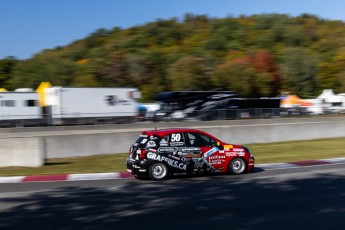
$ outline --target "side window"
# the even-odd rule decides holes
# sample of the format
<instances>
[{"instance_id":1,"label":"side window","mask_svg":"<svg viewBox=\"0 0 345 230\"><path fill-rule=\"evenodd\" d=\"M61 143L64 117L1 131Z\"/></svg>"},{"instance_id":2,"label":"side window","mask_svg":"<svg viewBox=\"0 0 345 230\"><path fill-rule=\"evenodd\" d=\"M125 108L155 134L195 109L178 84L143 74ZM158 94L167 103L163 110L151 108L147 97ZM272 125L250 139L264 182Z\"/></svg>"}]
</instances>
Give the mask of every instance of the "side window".
<instances>
[{"instance_id":1,"label":"side window","mask_svg":"<svg viewBox=\"0 0 345 230\"><path fill-rule=\"evenodd\" d=\"M172 147L179 146L185 146L185 142L184 137L182 133L172 133L162 138L162 140L160 142L160 146L174 146Z\"/></svg>"},{"instance_id":2,"label":"side window","mask_svg":"<svg viewBox=\"0 0 345 230\"><path fill-rule=\"evenodd\" d=\"M205 135L197 133L187 133L187 142L189 146L198 147L212 147L216 146L216 141L212 139Z\"/></svg>"},{"instance_id":3,"label":"side window","mask_svg":"<svg viewBox=\"0 0 345 230\"><path fill-rule=\"evenodd\" d=\"M216 145L216 141L209 137L205 135L201 134L199 134L199 136L203 145L204 146L211 147L215 147Z\"/></svg>"},{"instance_id":4,"label":"side window","mask_svg":"<svg viewBox=\"0 0 345 230\"><path fill-rule=\"evenodd\" d=\"M15 106L15 101L13 100L2 100L1 102L1 106L10 107L15 107L16 105Z\"/></svg>"},{"instance_id":5,"label":"side window","mask_svg":"<svg viewBox=\"0 0 345 230\"><path fill-rule=\"evenodd\" d=\"M34 107L38 105L37 101L35 100L25 100L24 102L24 106L29 107Z\"/></svg>"},{"instance_id":6,"label":"side window","mask_svg":"<svg viewBox=\"0 0 345 230\"><path fill-rule=\"evenodd\" d=\"M169 141L170 139L169 135L168 135L164 137L160 140L159 144L161 147L165 147L169 145Z\"/></svg>"},{"instance_id":7,"label":"side window","mask_svg":"<svg viewBox=\"0 0 345 230\"><path fill-rule=\"evenodd\" d=\"M159 143L163 140L160 140L160 137L156 135L152 135L154 136L150 136L146 146L148 148L155 148L158 146L158 142Z\"/></svg>"},{"instance_id":8,"label":"side window","mask_svg":"<svg viewBox=\"0 0 345 230\"><path fill-rule=\"evenodd\" d=\"M186 133L186 145L189 146L196 146L195 143L196 143L195 140L196 138L194 134L192 133Z\"/></svg>"}]
</instances>

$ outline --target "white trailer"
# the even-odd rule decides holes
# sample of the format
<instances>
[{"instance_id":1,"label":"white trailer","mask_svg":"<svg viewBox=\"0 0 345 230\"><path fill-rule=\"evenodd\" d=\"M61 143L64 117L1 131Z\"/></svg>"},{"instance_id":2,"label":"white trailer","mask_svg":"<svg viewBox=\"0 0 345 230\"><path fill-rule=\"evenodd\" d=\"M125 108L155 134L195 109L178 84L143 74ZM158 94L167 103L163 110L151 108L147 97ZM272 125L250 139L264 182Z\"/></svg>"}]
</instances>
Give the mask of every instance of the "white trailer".
<instances>
[{"instance_id":1,"label":"white trailer","mask_svg":"<svg viewBox=\"0 0 345 230\"><path fill-rule=\"evenodd\" d=\"M326 103L324 99L316 98L314 99L301 99L301 102L300 107L305 110L303 110L305 113L313 115L318 115L326 113L329 111L330 105L329 103Z\"/></svg>"},{"instance_id":2,"label":"white trailer","mask_svg":"<svg viewBox=\"0 0 345 230\"><path fill-rule=\"evenodd\" d=\"M41 108L38 103L38 93L31 91L32 92L19 91L0 92L0 122L1 126L16 125L24 126L25 125L42 124L43 120Z\"/></svg>"},{"instance_id":3,"label":"white trailer","mask_svg":"<svg viewBox=\"0 0 345 230\"><path fill-rule=\"evenodd\" d=\"M135 88L107 88L95 87L91 88L87 87L64 87L58 86L44 89L44 100L50 111L52 119L52 124L57 124L76 123L80 124L85 123L92 123L92 124L105 121L112 123L127 123L132 121L138 114L138 107L135 99L140 98L140 92Z\"/></svg>"}]
</instances>

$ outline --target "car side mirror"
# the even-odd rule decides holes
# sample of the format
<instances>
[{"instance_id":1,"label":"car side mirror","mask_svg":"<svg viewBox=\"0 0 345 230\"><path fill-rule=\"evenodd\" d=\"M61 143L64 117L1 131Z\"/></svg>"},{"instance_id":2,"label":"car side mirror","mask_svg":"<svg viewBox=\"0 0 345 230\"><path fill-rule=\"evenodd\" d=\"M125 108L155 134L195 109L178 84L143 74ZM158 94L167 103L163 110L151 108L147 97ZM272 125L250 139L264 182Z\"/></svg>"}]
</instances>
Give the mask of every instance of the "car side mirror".
<instances>
[{"instance_id":1,"label":"car side mirror","mask_svg":"<svg viewBox=\"0 0 345 230\"><path fill-rule=\"evenodd\" d=\"M224 149L223 145L219 142L217 142L216 145L217 146L219 150L223 150Z\"/></svg>"}]
</instances>

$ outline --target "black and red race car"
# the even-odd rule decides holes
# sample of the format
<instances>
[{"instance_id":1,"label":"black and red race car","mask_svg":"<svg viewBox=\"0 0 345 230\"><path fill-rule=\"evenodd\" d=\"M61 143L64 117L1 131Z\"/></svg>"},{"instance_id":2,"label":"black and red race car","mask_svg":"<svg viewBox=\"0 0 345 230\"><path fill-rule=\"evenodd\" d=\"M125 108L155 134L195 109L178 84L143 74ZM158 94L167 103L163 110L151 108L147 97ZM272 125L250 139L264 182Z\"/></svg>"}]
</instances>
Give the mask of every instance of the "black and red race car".
<instances>
[{"instance_id":1,"label":"black and red race car","mask_svg":"<svg viewBox=\"0 0 345 230\"><path fill-rule=\"evenodd\" d=\"M143 178L148 176L153 180L162 180L171 175L190 175L220 173L241 174L251 171L254 167L254 157L247 147L237 145L224 143L215 137L207 133L200 130L183 128L176 128L172 129L143 131L134 144L130 147L129 156L126 162L127 170L138 178Z\"/></svg>"}]
</instances>

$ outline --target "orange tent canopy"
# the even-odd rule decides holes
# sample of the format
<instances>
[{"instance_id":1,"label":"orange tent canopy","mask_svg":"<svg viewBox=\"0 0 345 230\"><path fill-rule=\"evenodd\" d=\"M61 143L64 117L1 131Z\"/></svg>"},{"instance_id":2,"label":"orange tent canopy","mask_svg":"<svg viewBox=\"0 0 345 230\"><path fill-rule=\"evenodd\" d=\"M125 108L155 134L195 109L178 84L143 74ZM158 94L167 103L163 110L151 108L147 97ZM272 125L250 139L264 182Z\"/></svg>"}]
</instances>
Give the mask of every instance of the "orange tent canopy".
<instances>
[{"instance_id":1,"label":"orange tent canopy","mask_svg":"<svg viewBox=\"0 0 345 230\"><path fill-rule=\"evenodd\" d=\"M282 100L281 101L281 107L294 107L299 106L302 102L301 103L301 98L300 98L296 95L290 95L288 96Z\"/></svg>"}]
</instances>

